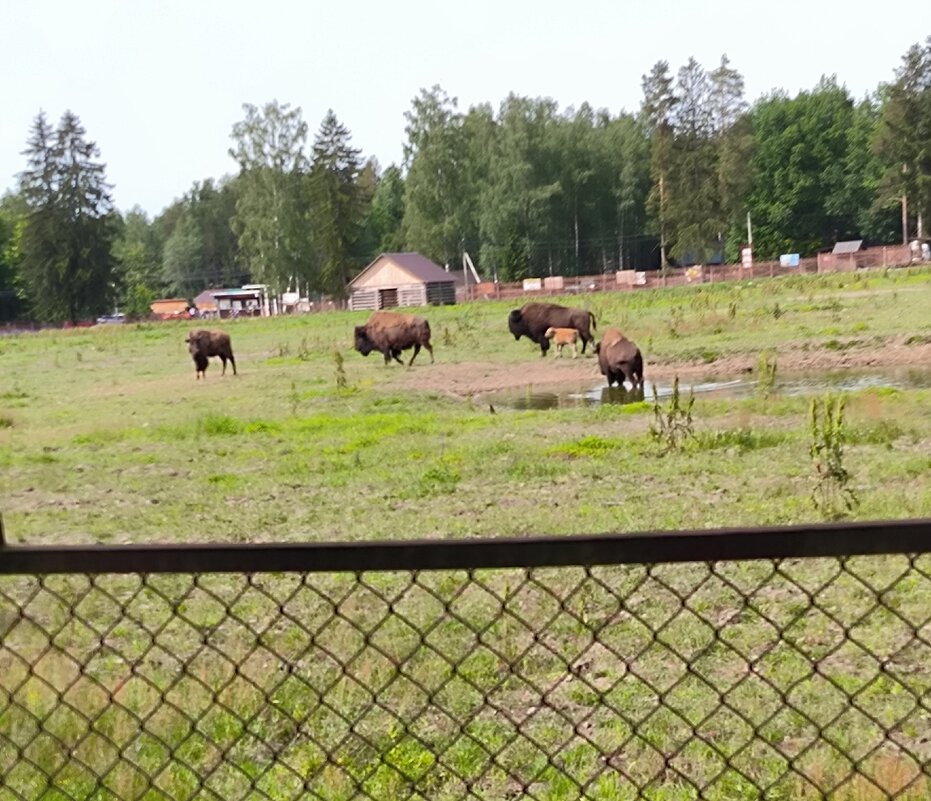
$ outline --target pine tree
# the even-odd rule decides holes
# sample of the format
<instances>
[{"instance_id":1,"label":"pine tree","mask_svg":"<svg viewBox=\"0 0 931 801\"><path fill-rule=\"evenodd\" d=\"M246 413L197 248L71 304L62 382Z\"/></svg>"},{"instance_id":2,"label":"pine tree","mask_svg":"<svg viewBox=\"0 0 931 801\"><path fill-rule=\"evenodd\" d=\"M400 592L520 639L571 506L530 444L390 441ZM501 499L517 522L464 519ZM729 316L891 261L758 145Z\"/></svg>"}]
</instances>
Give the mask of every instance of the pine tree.
<instances>
[{"instance_id":1,"label":"pine tree","mask_svg":"<svg viewBox=\"0 0 931 801\"><path fill-rule=\"evenodd\" d=\"M353 265L353 247L360 237L364 215L370 198L364 194L359 183L361 170L360 151L350 145L351 134L338 120L333 111L329 110L322 123L313 146L310 177L312 212L315 244L320 260L320 287L331 294L341 297L345 295L347 282Z\"/></svg>"},{"instance_id":2,"label":"pine tree","mask_svg":"<svg viewBox=\"0 0 931 801\"><path fill-rule=\"evenodd\" d=\"M43 112L36 117L26 150L27 168L20 176L20 187L28 212L20 243L21 272L34 312L40 320L53 322L76 321L106 310L111 302L111 284L115 263L112 253L116 224L109 184L105 181L105 165L94 160L100 155L96 144L85 139L85 131L76 115L69 111L62 116L58 129L53 132Z\"/></svg>"}]
</instances>

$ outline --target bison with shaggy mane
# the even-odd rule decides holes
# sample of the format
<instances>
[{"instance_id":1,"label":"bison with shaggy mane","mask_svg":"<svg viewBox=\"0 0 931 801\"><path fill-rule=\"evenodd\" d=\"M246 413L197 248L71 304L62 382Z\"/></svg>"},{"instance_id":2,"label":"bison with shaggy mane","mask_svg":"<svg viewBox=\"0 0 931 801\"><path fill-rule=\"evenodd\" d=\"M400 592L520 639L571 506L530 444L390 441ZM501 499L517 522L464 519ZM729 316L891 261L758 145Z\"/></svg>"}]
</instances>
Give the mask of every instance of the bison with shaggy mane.
<instances>
[{"instance_id":1,"label":"bison with shaggy mane","mask_svg":"<svg viewBox=\"0 0 931 801\"><path fill-rule=\"evenodd\" d=\"M589 310L570 308L550 303L531 302L526 304L520 309L512 310L508 317L509 330L518 341L522 335L527 337L540 346L542 356L546 356L550 343L545 335L548 328L571 328L577 330L582 341L582 353L584 354L587 343L594 340L591 330L596 328L595 316Z\"/></svg>"},{"instance_id":2,"label":"bison with shaggy mane","mask_svg":"<svg viewBox=\"0 0 931 801\"><path fill-rule=\"evenodd\" d=\"M373 312L364 325L354 327L354 348L364 356L375 350L382 353L387 365L393 357L399 363L404 364L399 357L402 351L414 347L414 352L407 366L411 366L423 346L430 353L431 363L435 362L430 339L431 334L429 323L422 317L415 315L381 311Z\"/></svg>"},{"instance_id":3,"label":"bison with shaggy mane","mask_svg":"<svg viewBox=\"0 0 931 801\"><path fill-rule=\"evenodd\" d=\"M197 378L205 377L209 357L219 357L223 364L222 374L225 374L227 360L232 364L234 376L237 372L229 335L224 332L215 330L193 330L187 335L186 341L190 353L195 364Z\"/></svg>"}]
</instances>

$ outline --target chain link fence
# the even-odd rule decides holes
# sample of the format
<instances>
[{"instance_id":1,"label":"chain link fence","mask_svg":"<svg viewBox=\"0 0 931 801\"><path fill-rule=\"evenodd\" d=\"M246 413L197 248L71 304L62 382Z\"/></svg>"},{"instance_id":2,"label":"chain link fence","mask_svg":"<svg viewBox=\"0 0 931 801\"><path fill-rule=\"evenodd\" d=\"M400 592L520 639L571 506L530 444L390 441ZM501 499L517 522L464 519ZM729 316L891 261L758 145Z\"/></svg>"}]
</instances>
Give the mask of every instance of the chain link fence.
<instances>
[{"instance_id":1,"label":"chain link fence","mask_svg":"<svg viewBox=\"0 0 931 801\"><path fill-rule=\"evenodd\" d=\"M542 799L926 799L931 790L931 520L896 523L618 537L363 545L0 549L0 801L112 799Z\"/></svg>"}]
</instances>

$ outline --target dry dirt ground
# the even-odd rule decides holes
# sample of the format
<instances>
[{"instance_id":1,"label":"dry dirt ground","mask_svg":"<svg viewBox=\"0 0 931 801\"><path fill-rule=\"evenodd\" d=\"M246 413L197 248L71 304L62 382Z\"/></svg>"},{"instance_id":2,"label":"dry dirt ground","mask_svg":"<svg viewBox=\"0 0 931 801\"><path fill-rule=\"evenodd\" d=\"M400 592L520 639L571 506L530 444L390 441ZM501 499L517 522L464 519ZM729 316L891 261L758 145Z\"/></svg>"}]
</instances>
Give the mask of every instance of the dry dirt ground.
<instances>
[{"instance_id":1,"label":"dry dirt ground","mask_svg":"<svg viewBox=\"0 0 931 801\"><path fill-rule=\"evenodd\" d=\"M548 357L535 359L519 364L472 362L424 364L409 370L399 371L392 382L396 387L439 392L459 397L466 397L521 388L528 385L553 387L603 381L595 356L588 354L577 359ZM823 371L846 369L913 366L931 369L931 344L904 344L905 337L894 338L879 346L855 347L840 351L812 347L808 343L808 349L781 347L776 355L780 372ZM677 374L680 378L699 377L735 377L754 370L758 356L755 352L723 357L712 362L698 360L657 362L647 358L644 372L648 383L651 378L668 379Z\"/></svg>"}]
</instances>

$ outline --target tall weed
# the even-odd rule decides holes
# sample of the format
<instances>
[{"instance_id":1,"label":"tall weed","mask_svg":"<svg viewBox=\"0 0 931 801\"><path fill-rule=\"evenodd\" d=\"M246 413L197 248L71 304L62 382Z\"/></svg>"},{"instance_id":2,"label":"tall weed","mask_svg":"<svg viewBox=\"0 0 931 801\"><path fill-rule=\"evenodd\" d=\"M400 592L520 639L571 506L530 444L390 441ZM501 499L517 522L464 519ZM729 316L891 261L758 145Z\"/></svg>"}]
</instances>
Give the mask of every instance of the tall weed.
<instances>
[{"instance_id":1,"label":"tall weed","mask_svg":"<svg viewBox=\"0 0 931 801\"><path fill-rule=\"evenodd\" d=\"M815 482L811 495L813 506L827 519L837 519L853 511L860 504L855 493L849 485L851 477L844 464L844 445L847 439L844 417L845 400L842 396L835 398L829 395L822 399L811 399L809 417L811 442L809 450L813 462Z\"/></svg>"},{"instance_id":2,"label":"tall weed","mask_svg":"<svg viewBox=\"0 0 931 801\"><path fill-rule=\"evenodd\" d=\"M694 403L694 392L690 389L688 400L683 404L681 400L678 375L674 377L672 395L667 406L660 403L655 383L653 386L653 420L649 429L649 434L654 441L661 446L661 455L674 451L680 451L688 440L694 436L692 410Z\"/></svg>"}]
</instances>

